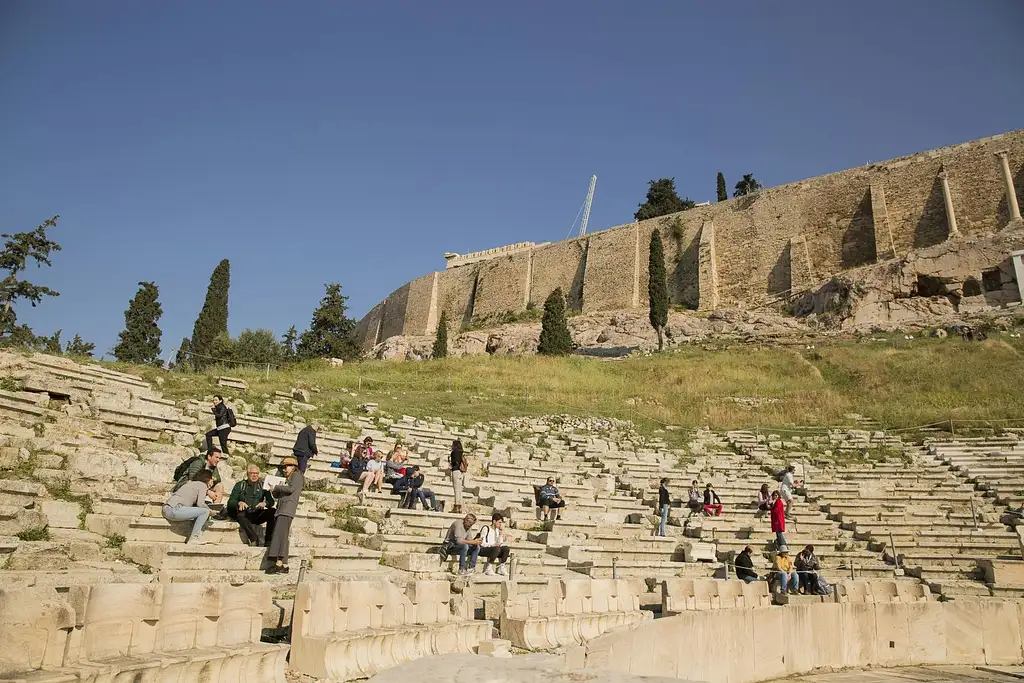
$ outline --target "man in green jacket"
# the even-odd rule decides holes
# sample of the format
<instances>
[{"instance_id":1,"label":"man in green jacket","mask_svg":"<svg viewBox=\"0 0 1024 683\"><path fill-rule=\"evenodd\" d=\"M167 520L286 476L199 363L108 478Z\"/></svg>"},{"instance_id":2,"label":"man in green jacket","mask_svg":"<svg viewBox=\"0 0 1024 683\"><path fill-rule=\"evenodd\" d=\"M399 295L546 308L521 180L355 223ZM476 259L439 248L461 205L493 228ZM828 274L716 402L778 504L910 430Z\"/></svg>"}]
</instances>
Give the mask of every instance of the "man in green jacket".
<instances>
[{"instance_id":1,"label":"man in green jacket","mask_svg":"<svg viewBox=\"0 0 1024 683\"><path fill-rule=\"evenodd\" d=\"M247 469L246 478L235 484L228 499L226 506L228 516L239 523L239 530L242 541L248 545L260 547L269 546L273 534L275 513L273 497L269 491L264 489L264 481L258 466L251 463ZM266 530L264 534L263 524L266 524Z\"/></svg>"}]
</instances>

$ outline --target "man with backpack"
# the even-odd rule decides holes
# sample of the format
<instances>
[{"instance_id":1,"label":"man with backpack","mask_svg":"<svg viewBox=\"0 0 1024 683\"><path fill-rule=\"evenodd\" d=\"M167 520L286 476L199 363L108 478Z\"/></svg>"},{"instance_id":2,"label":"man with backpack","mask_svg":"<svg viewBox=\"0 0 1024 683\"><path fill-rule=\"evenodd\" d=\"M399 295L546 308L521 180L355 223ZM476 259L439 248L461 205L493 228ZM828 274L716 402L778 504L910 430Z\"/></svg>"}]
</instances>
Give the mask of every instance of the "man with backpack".
<instances>
[{"instance_id":1,"label":"man with backpack","mask_svg":"<svg viewBox=\"0 0 1024 683\"><path fill-rule=\"evenodd\" d=\"M486 558L484 574L489 576L494 574L493 562L497 560L497 574L501 576L508 576L506 564L509 556L510 548L504 541L502 534L504 516L500 513L493 512L491 524L483 526L478 535L480 543L479 557Z\"/></svg>"},{"instance_id":2,"label":"man with backpack","mask_svg":"<svg viewBox=\"0 0 1024 683\"><path fill-rule=\"evenodd\" d=\"M199 455L192 456L178 465L173 474L174 483L172 493L176 492L186 484L191 481L198 472L205 470L211 471L212 483L207 495L213 504L219 504L223 502L224 494L223 484L217 467L223 454L214 446L205 456Z\"/></svg>"},{"instance_id":3,"label":"man with backpack","mask_svg":"<svg viewBox=\"0 0 1024 683\"><path fill-rule=\"evenodd\" d=\"M205 434L207 453L214 451L213 440L214 435L218 438L220 446L220 451L225 454L229 454L228 447L228 436L232 428L236 426L236 419L233 410L225 404L221 395L215 395L213 399L211 411L215 419L215 427Z\"/></svg>"},{"instance_id":4,"label":"man with backpack","mask_svg":"<svg viewBox=\"0 0 1024 683\"><path fill-rule=\"evenodd\" d=\"M307 425L300 430L293 448L293 456L298 460L298 470L303 473L307 470L309 460L318 453L316 441L316 428L312 425Z\"/></svg>"}]
</instances>

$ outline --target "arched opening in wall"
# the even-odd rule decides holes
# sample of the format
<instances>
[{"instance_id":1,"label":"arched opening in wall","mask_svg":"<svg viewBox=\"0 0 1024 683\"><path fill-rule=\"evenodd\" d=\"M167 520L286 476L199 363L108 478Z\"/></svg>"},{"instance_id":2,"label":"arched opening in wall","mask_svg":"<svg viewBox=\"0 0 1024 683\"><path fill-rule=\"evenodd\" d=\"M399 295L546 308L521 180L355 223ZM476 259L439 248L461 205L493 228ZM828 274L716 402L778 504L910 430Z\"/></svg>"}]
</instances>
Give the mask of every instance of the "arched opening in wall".
<instances>
[{"instance_id":1,"label":"arched opening in wall","mask_svg":"<svg viewBox=\"0 0 1024 683\"><path fill-rule=\"evenodd\" d=\"M931 190L922 210L922 214L915 229L913 244L914 248L921 248L936 245L945 241L949 232L941 181L936 173Z\"/></svg>"},{"instance_id":2,"label":"arched opening in wall","mask_svg":"<svg viewBox=\"0 0 1024 683\"><path fill-rule=\"evenodd\" d=\"M977 279L972 276L967 278L964 282L963 287L963 297L981 296L982 292L982 285Z\"/></svg>"},{"instance_id":3,"label":"arched opening in wall","mask_svg":"<svg viewBox=\"0 0 1024 683\"><path fill-rule=\"evenodd\" d=\"M871 196L870 187L854 209L849 226L844 233L841 246L841 264L843 268L852 268L877 261Z\"/></svg>"}]
</instances>

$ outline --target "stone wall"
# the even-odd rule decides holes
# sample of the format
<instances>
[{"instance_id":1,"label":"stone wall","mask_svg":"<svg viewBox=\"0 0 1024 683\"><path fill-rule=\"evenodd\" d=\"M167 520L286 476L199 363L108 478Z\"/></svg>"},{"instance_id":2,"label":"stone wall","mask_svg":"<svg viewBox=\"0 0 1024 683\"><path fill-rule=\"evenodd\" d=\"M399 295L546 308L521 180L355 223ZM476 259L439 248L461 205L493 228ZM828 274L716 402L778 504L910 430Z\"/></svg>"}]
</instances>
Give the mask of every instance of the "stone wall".
<instances>
[{"instance_id":1,"label":"stone wall","mask_svg":"<svg viewBox=\"0 0 1024 683\"><path fill-rule=\"evenodd\" d=\"M662 231L671 302L710 311L719 306L756 306L776 296L807 289L843 271L897 257L953 239L992 233L1006 226L1010 218L1001 162L994 154L1005 149L1019 202L1024 204L1024 130L1006 134L826 175L672 215L622 226L555 244L534 246L523 243L476 254L481 259L440 273L419 279L390 295L382 313L375 307L359 327L364 347L374 336L378 342L397 334L430 334L430 311L445 310L453 327L538 305L558 286L567 294L567 307L588 312L646 307L649 240L654 229ZM952 235L942 178L946 179L958 231ZM372 333L380 317L380 335Z\"/></svg>"}]
</instances>

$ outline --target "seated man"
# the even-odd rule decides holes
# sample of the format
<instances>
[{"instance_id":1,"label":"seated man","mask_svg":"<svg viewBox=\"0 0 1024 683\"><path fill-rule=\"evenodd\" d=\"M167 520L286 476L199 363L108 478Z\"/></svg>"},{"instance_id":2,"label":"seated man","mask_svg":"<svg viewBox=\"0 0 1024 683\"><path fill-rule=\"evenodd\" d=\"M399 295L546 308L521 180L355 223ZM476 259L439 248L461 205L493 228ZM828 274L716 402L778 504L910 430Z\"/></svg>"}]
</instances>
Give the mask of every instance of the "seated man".
<instances>
[{"instance_id":1,"label":"seated man","mask_svg":"<svg viewBox=\"0 0 1024 683\"><path fill-rule=\"evenodd\" d=\"M194 479L195 475L201 471L206 470L211 472L213 484L207 494L207 498L214 504L218 506L223 504L224 492L222 480L217 468L222 454L216 445L204 457L200 455L194 456L180 464L174 473L175 483L172 489L172 493L177 491L186 484ZM225 519L227 515L217 515L216 519Z\"/></svg>"},{"instance_id":2,"label":"seated man","mask_svg":"<svg viewBox=\"0 0 1024 683\"><path fill-rule=\"evenodd\" d=\"M812 545L808 545L799 553L796 559L795 567L799 575L800 592L804 594L819 594L819 577L818 573L821 569L819 560L814 553L814 549Z\"/></svg>"},{"instance_id":3,"label":"seated man","mask_svg":"<svg viewBox=\"0 0 1024 683\"><path fill-rule=\"evenodd\" d=\"M497 573L502 576L507 576L506 562L509 556L510 548L505 543L502 533L504 516L496 511L492 516L491 524L483 527L478 535L480 542L479 556L487 559L484 571L484 575L494 575L492 562L497 559Z\"/></svg>"},{"instance_id":4,"label":"seated man","mask_svg":"<svg viewBox=\"0 0 1024 683\"><path fill-rule=\"evenodd\" d=\"M558 488L556 487L554 478L549 477L545 485L540 488L537 494L538 505L540 506L543 518L546 522L553 509L552 520L557 519L559 515L558 510L565 507L565 502L560 496Z\"/></svg>"},{"instance_id":5,"label":"seated man","mask_svg":"<svg viewBox=\"0 0 1024 683\"><path fill-rule=\"evenodd\" d=\"M476 521L476 516L469 512L463 519L454 521L448 531L442 545L442 559L446 560L449 555L454 552L459 554L459 575L466 575L475 571L475 566L480 550L481 538L472 538L471 530Z\"/></svg>"},{"instance_id":6,"label":"seated man","mask_svg":"<svg viewBox=\"0 0 1024 683\"><path fill-rule=\"evenodd\" d=\"M753 564L751 556L752 550L751 546L747 546L735 557L736 577L748 583L757 581L759 578Z\"/></svg>"},{"instance_id":7,"label":"seated man","mask_svg":"<svg viewBox=\"0 0 1024 683\"><path fill-rule=\"evenodd\" d=\"M417 500L422 503L423 508L436 512L440 511L437 504L435 493L429 489L422 488L425 478L418 466L414 465L407 468L407 474L392 483L392 494L405 496L402 507L409 509L415 509ZM429 509L427 503L429 498Z\"/></svg>"},{"instance_id":8,"label":"seated man","mask_svg":"<svg viewBox=\"0 0 1024 683\"><path fill-rule=\"evenodd\" d=\"M711 483L708 483L705 488L703 500L703 510L704 514L709 515L720 516L723 508L720 498L714 490Z\"/></svg>"},{"instance_id":9,"label":"seated man","mask_svg":"<svg viewBox=\"0 0 1024 683\"><path fill-rule=\"evenodd\" d=\"M772 570L775 579L774 592L779 593L783 593L787 591L791 594L797 594L799 585L798 573L795 568L793 561L789 556L789 552L787 546L783 546L778 549L773 565Z\"/></svg>"},{"instance_id":10,"label":"seated man","mask_svg":"<svg viewBox=\"0 0 1024 683\"><path fill-rule=\"evenodd\" d=\"M688 498L687 507L689 508L691 516L701 511L703 506L701 493L697 481L693 480L690 488L688 491Z\"/></svg>"},{"instance_id":11,"label":"seated man","mask_svg":"<svg viewBox=\"0 0 1024 683\"><path fill-rule=\"evenodd\" d=\"M264 480L258 465L250 464L247 469L246 478L236 483L231 492L226 505L227 515L239 524L239 534L246 545L260 547L268 547L272 536L275 517L274 501L270 492L264 489ZM266 523L266 530L262 527Z\"/></svg>"}]
</instances>

